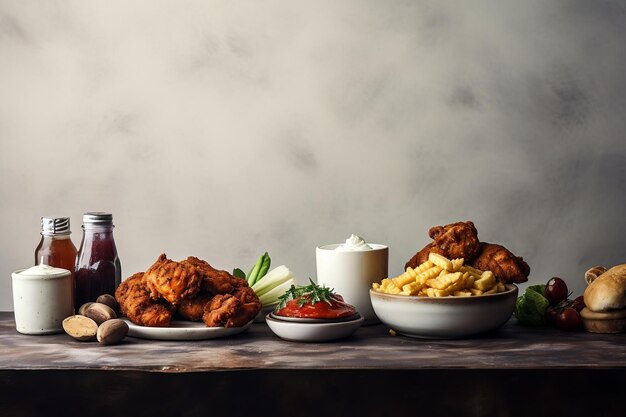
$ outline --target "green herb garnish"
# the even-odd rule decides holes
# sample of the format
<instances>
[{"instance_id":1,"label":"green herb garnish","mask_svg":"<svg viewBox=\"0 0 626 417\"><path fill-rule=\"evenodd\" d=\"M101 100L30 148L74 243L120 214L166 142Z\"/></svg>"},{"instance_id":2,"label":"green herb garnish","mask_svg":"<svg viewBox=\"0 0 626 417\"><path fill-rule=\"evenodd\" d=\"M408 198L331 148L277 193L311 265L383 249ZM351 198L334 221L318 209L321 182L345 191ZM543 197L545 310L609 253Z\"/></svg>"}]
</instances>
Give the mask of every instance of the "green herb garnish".
<instances>
[{"instance_id":1,"label":"green herb garnish","mask_svg":"<svg viewBox=\"0 0 626 417\"><path fill-rule=\"evenodd\" d=\"M308 301L312 306L318 302L325 302L332 306L331 299L334 293L334 289L331 289L324 286L321 287L317 285L309 278L310 284L305 286L298 286L292 285L283 295L278 298L278 304L275 310L275 312L285 307L288 302L299 298L298 303L298 307L303 307Z\"/></svg>"}]
</instances>

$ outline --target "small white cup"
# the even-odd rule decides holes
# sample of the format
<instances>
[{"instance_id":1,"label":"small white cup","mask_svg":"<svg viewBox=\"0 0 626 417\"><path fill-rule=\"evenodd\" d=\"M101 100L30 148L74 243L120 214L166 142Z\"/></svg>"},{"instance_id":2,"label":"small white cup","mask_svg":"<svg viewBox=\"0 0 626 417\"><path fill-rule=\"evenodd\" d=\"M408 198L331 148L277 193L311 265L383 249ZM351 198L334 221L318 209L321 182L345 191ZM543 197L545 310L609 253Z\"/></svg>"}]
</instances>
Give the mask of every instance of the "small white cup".
<instances>
[{"instance_id":1,"label":"small white cup","mask_svg":"<svg viewBox=\"0 0 626 417\"><path fill-rule=\"evenodd\" d=\"M12 272L12 284L16 330L23 334L50 334L63 332L62 321L73 314L72 285L70 270L56 268L55 273L32 273L24 274L25 269Z\"/></svg>"},{"instance_id":2,"label":"small white cup","mask_svg":"<svg viewBox=\"0 0 626 417\"><path fill-rule=\"evenodd\" d=\"M386 245L367 243L373 249L362 251L340 251L334 250L342 244L323 245L316 248L317 283L334 289L336 293L341 294L346 302L356 307L357 311L365 318L365 324L372 324L379 321L372 307L369 291L373 282L379 282L388 275L388 257L389 249Z\"/></svg>"}]
</instances>

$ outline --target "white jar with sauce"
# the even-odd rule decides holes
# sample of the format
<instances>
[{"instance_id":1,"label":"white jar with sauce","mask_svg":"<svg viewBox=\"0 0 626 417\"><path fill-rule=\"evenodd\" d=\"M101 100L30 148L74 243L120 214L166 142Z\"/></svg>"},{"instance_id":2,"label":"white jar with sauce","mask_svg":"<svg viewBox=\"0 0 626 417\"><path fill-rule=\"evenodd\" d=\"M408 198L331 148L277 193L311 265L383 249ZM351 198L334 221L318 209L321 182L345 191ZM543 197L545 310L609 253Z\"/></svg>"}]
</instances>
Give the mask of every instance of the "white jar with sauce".
<instances>
[{"instance_id":1,"label":"white jar with sauce","mask_svg":"<svg viewBox=\"0 0 626 417\"><path fill-rule=\"evenodd\" d=\"M379 321L373 309L369 293L373 283L380 281L388 276L388 258L389 250L386 245L367 243L359 236L351 235L344 244L334 244L319 246L316 249L317 284L332 288L339 294L343 296L344 300L355 307L361 316L365 318L365 325L377 323Z\"/></svg>"},{"instance_id":2,"label":"white jar with sauce","mask_svg":"<svg viewBox=\"0 0 626 417\"><path fill-rule=\"evenodd\" d=\"M73 296L71 274L69 270L57 268L42 264L27 269L15 271L12 275L12 284L16 330L23 334L48 334L59 333L63 331L62 322L65 318L73 314Z\"/></svg>"}]
</instances>

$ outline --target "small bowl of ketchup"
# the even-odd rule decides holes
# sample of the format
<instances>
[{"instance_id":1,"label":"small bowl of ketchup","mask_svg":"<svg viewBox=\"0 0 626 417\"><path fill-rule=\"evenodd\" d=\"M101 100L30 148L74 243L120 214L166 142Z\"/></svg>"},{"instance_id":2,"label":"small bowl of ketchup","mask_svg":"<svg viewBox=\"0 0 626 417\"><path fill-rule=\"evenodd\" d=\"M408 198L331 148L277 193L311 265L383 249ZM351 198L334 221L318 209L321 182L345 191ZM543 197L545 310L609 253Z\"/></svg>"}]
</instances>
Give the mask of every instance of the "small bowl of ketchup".
<instances>
[{"instance_id":1,"label":"small bowl of ketchup","mask_svg":"<svg viewBox=\"0 0 626 417\"><path fill-rule=\"evenodd\" d=\"M271 330L279 337L286 340L304 342L321 342L335 340L350 336L360 327L364 320L352 305L346 303L340 295L334 293L331 289L318 286L311 281L310 285L302 286L292 286L279 300L279 304L275 310L266 316L266 321Z\"/></svg>"}]
</instances>

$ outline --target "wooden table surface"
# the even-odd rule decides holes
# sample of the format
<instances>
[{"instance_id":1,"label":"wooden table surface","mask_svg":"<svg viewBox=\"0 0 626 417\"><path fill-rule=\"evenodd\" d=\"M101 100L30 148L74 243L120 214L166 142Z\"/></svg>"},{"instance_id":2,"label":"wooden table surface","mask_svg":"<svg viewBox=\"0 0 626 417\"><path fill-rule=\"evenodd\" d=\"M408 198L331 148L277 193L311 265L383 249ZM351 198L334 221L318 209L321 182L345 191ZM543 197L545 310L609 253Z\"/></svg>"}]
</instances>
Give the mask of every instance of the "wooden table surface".
<instances>
[{"instance_id":1,"label":"wooden table surface","mask_svg":"<svg viewBox=\"0 0 626 417\"><path fill-rule=\"evenodd\" d=\"M105 369L180 372L249 369L392 369L454 368L497 369L605 368L626 367L626 334L605 335L582 332L566 332L550 328L530 328L517 325L513 319L498 331L478 337L459 340L429 340L390 335L384 325L363 326L351 337L343 340L325 343L301 343L284 341L275 336L265 323L256 323L243 333L227 338L198 341L168 341L150 340L128 337L119 345L110 346L76 341L64 334L37 336L20 334L16 331L12 313L2 312L0 316L0 369Z\"/></svg>"},{"instance_id":2,"label":"wooden table surface","mask_svg":"<svg viewBox=\"0 0 626 417\"><path fill-rule=\"evenodd\" d=\"M267 400L259 388L282 387L281 404L288 404L286 397L329 396L343 384L353 386L350 390L357 397L385 398L382 409L367 403L346 408L347 412L359 411L361 415L376 415L384 410L402 413L410 402L425 396L454 397L462 404L473 401L472 406L463 405L461 409L442 404L440 399L421 409L432 416L444 410L448 413L457 413L462 409L469 415L521 415L529 412L533 415L543 415L581 412L590 402L604 404L601 415L623 415L622 406L615 403L626 381L626 334L604 335L519 326L512 320L499 330L479 337L459 340L424 340L390 335L384 325L363 326L351 337L340 341L325 343L300 343L283 341L274 335L264 323L254 324L243 333L228 338L198 341L158 341L127 337L120 345L110 346L75 341L65 334L38 336L22 335L16 332L12 313L2 312L0 316L0 415L33 415L25 410L21 390L33 383L50 382L50 390L66 385L80 390L82 386L109 386L114 383L128 388L120 394L126 401L131 394L134 398L149 397L163 389L163 395L179 391L181 398L189 381L196 381L199 390L210 395L214 387L220 385L218 399L241 391L240 387L255 387L249 395L259 401ZM501 413L511 402L519 403L514 409ZM177 408L178 415L197 415L192 410L186 413ZM278 402L265 410L276 414ZM544 401L541 410L528 403ZM226 410L234 411L230 403L222 402ZM85 388L84 396L89 398L91 391ZM482 394L486 401L476 403Z\"/></svg>"}]
</instances>

